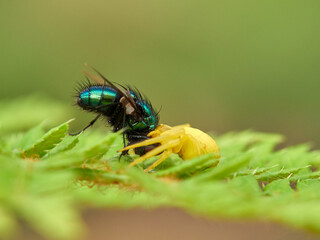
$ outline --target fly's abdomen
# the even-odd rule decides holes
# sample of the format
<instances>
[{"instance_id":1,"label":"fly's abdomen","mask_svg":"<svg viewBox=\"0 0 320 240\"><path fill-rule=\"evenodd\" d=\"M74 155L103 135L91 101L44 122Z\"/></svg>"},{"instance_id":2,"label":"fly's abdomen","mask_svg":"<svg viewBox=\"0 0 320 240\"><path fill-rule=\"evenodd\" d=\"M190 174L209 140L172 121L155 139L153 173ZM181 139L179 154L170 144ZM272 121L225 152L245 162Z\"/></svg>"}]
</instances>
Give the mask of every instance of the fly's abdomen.
<instances>
[{"instance_id":1,"label":"fly's abdomen","mask_svg":"<svg viewBox=\"0 0 320 240\"><path fill-rule=\"evenodd\" d=\"M94 110L92 111L99 109L101 110L105 108L96 108L99 106L106 106L106 108L111 105L110 104L114 103L117 97L117 92L113 89L109 87L105 86L92 86L80 92L77 102L78 105L84 109L89 110Z\"/></svg>"}]
</instances>

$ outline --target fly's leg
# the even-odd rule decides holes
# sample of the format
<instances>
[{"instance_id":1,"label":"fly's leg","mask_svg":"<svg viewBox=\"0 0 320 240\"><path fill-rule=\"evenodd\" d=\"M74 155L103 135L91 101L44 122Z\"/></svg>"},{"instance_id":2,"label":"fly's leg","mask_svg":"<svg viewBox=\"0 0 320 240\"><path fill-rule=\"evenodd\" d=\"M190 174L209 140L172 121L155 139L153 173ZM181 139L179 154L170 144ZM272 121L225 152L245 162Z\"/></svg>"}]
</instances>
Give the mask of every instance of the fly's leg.
<instances>
[{"instance_id":1,"label":"fly's leg","mask_svg":"<svg viewBox=\"0 0 320 240\"><path fill-rule=\"evenodd\" d=\"M80 131L76 133L73 134L69 133L70 136L74 136L78 135L83 132L88 128L94 125L94 124L98 119L101 115L100 113L99 115L98 115L85 127Z\"/></svg>"}]
</instances>

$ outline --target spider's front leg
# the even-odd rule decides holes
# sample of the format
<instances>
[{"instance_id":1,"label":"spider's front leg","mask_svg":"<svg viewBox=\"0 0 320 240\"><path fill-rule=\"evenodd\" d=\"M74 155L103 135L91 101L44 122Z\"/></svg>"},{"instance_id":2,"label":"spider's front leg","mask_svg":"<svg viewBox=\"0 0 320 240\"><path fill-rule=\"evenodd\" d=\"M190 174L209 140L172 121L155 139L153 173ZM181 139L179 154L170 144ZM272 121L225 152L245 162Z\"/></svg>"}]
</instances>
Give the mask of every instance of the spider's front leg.
<instances>
[{"instance_id":1,"label":"spider's front leg","mask_svg":"<svg viewBox=\"0 0 320 240\"><path fill-rule=\"evenodd\" d=\"M151 135L151 138L134 144L128 146L120 150L117 151L120 152L121 152L140 147L142 147L154 144L160 144L162 145L170 141L171 140L176 139L185 134L184 129L180 129L177 131L172 131L172 130L158 134L158 132L154 131L153 131L147 136Z\"/></svg>"},{"instance_id":2,"label":"spider's front leg","mask_svg":"<svg viewBox=\"0 0 320 240\"><path fill-rule=\"evenodd\" d=\"M172 128L166 125L161 125L154 131L150 132L148 136L152 138L130 145L118 151L120 152L129 150L154 144L160 144L160 145L149 151L147 153L133 161L129 166L133 166L139 163L144 161L149 158L157 155L161 153L160 158L144 171L149 171L157 166L167 158L173 153L178 153L182 146L184 141L185 131L184 126L181 126Z\"/></svg>"},{"instance_id":3,"label":"spider's front leg","mask_svg":"<svg viewBox=\"0 0 320 240\"><path fill-rule=\"evenodd\" d=\"M160 158L148 167L148 168L143 171L148 172L159 165L160 164L167 158L172 154L172 151L173 150L169 149L165 151L160 155Z\"/></svg>"},{"instance_id":4,"label":"spider's front leg","mask_svg":"<svg viewBox=\"0 0 320 240\"><path fill-rule=\"evenodd\" d=\"M172 149L176 147L180 144L180 139L178 138L179 139L174 139L169 141L166 143L159 146L148 152L142 156L138 158L131 163L130 162L130 166L133 166L146 160L147 159L157 155L163 152L165 152L164 153L160 155L160 159L158 159L152 166L154 167L150 168L150 166L147 170L149 171L150 170L161 163L163 161L172 153ZM141 145L140 143L136 143L138 144L131 145L119 151L124 151L128 149L144 146L145 146L145 144ZM152 144L157 142L152 141ZM150 141L148 140L147 140L143 142ZM151 139L149 140L153 140L155 139Z\"/></svg>"},{"instance_id":5,"label":"spider's front leg","mask_svg":"<svg viewBox=\"0 0 320 240\"><path fill-rule=\"evenodd\" d=\"M170 141L165 144L159 146L148 152L142 156L140 157L130 164L130 166L133 166L147 159L157 155L160 153L161 153L166 150L175 148L176 147L180 144L180 139L175 139Z\"/></svg>"},{"instance_id":6,"label":"spider's front leg","mask_svg":"<svg viewBox=\"0 0 320 240\"><path fill-rule=\"evenodd\" d=\"M132 145L127 146L127 147L120 150L118 151L120 152L125 151L139 147L147 146L153 144L159 143L162 144L158 146L153 149L142 156L136 159L131 163L130 162L130 166L133 166L144 161L149 158L157 155L161 153L160 158L145 170L147 172L159 165L162 162L171 155L172 152L177 152L173 150L180 149L181 147L181 142L182 144L180 137L178 137L182 134L179 132L177 133L172 135L160 136L149 139Z\"/></svg>"}]
</instances>

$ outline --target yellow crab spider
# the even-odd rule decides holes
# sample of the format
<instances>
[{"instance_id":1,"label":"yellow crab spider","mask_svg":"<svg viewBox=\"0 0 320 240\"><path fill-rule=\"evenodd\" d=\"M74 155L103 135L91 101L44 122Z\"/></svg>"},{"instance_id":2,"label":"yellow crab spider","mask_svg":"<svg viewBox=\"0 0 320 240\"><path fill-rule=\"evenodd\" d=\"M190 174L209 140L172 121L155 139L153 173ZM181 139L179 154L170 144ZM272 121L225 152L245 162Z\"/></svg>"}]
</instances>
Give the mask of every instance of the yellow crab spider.
<instances>
[{"instance_id":1,"label":"yellow crab spider","mask_svg":"<svg viewBox=\"0 0 320 240\"><path fill-rule=\"evenodd\" d=\"M160 154L158 159L145 170L145 172L148 172L157 166L167 158L173 153L178 154L182 159L187 160L208 153L215 153L219 154L219 148L215 141L208 135L200 130L192 127L188 124L171 127L164 124L160 124L156 129L148 134L149 139L128 146L118 151L120 152L124 151L154 144L159 144L159 145L140 157L134 160L129 166L133 166L139 163L144 161L149 158Z\"/></svg>"}]
</instances>

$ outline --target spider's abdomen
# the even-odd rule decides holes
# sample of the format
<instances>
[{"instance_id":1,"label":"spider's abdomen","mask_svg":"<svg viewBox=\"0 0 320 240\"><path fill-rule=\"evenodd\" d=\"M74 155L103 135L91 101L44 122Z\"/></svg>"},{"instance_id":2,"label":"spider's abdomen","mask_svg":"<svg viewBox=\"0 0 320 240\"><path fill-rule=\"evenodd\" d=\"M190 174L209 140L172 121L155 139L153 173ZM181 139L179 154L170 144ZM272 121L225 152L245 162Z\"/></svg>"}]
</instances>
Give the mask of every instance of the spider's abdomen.
<instances>
[{"instance_id":1,"label":"spider's abdomen","mask_svg":"<svg viewBox=\"0 0 320 240\"><path fill-rule=\"evenodd\" d=\"M207 134L198 129L189 127L184 127L185 132L184 141L178 154L181 157L185 160L191 159L198 156L209 153L214 153L219 154L220 151L218 146L216 142ZM221 155L217 155L218 158Z\"/></svg>"}]
</instances>

